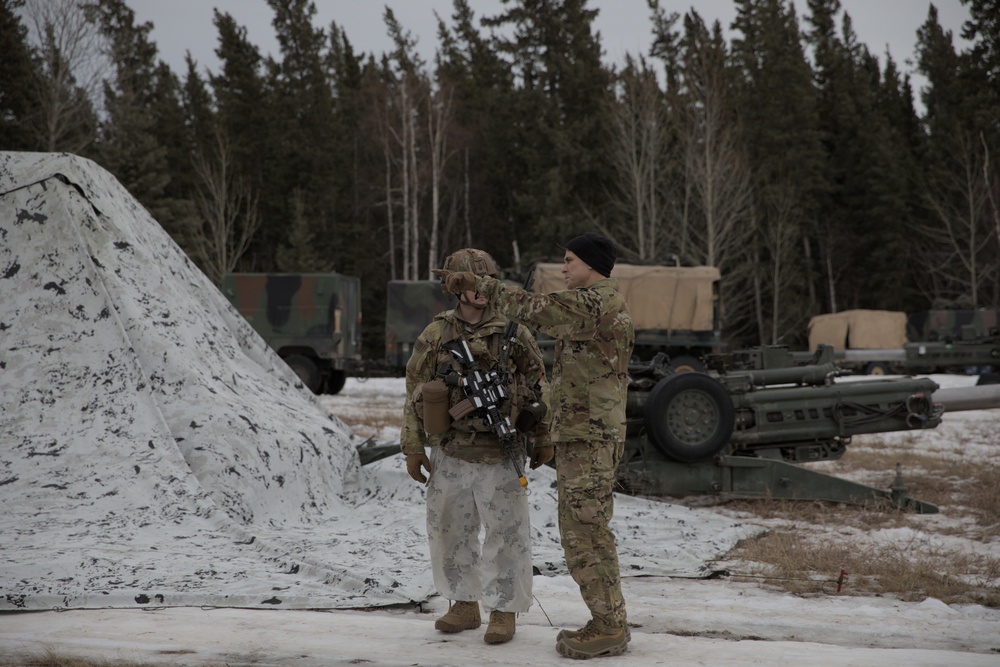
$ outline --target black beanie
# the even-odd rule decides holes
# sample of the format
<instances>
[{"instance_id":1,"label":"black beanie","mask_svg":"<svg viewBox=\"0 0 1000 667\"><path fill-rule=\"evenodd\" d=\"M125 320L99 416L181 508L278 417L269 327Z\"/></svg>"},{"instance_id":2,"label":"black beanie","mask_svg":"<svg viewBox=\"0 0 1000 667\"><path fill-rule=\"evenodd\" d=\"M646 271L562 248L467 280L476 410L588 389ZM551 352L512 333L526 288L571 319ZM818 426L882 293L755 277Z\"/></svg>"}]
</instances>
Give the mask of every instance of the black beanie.
<instances>
[{"instance_id":1,"label":"black beanie","mask_svg":"<svg viewBox=\"0 0 1000 667\"><path fill-rule=\"evenodd\" d=\"M605 277L609 277L616 260L616 249L610 240L605 237L593 232L587 232L575 238L566 243L564 248L570 251L596 271Z\"/></svg>"}]
</instances>

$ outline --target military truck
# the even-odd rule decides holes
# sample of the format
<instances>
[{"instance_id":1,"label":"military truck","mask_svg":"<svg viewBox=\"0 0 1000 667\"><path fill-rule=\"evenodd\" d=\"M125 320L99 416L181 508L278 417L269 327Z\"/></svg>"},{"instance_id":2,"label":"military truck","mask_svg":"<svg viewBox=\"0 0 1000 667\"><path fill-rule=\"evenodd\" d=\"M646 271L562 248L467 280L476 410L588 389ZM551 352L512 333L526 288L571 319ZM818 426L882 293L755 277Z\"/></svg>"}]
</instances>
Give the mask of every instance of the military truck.
<instances>
[{"instance_id":1,"label":"military truck","mask_svg":"<svg viewBox=\"0 0 1000 667\"><path fill-rule=\"evenodd\" d=\"M814 351L821 345L831 346L840 367L873 375L927 373L951 373L989 375L1000 369L1000 332L995 325L986 331L981 318L979 327L972 324L961 325L957 330L944 324L955 319L939 316L916 318L921 323L915 327L913 319L899 311L852 310L839 313L815 316L810 320L808 332L810 350ZM917 340L909 339L909 335L921 335L927 338Z\"/></svg>"},{"instance_id":2,"label":"military truck","mask_svg":"<svg viewBox=\"0 0 1000 667\"><path fill-rule=\"evenodd\" d=\"M343 387L347 376L362 365L360 285L359 278L335 273L297 274L232 273L224 276L221 291L313 393L337 394Z\"/></svg>"},{"instance_id":3,"label":"military truck","mask_svg":"<svg viewBox=\"0 0 1000 667\"><path fill-rule=\"evenodd\" d=\"M933 342L947 339L966 338L973 336L983 337L996 334L1000 327L1000 308L963 309L959 308L938 308L929 310L908 313L906 333L908 340Z\"/></svg>"},{"instance_id":4,"label":"military truck","mask_svg":"<svg viewBox=\"0 0 1000 667\"><path fill-rule=\"evenodd\" d=\"M720 273L716 267L675 267L617 264L612 272L627 303L636 332L635 360L650 360L659 353L669 355L671 368L680 371L704 371L703 359L724 349L721 339L721 304L719 294ZM390 281L388 285L386 320L386 366L404 370L415 340L436 314L455 305L454 299L443 293L438 280L421 281ZM536 263L532 291L543 294L566 289L559 263ZM546 362L550 363L555 341L542 334L536 334Z\"/></svg>"},{"instance_id":5,"label":"military truck","mask_svg":"<svg viewBox=\"0 0 1000 667\"><path fill-rule=\"evenodd\" d=\"M423 330L438 313L454 307L456 301L442 291L440 281L436 280L410 281L395 280L388 282L387 289L385 337L385 364L390 369L396 369L398 375L402 375L412 351L413 344Z\"/></svg>"},{"instance_id":6,"label":"military truck","mask_svg":"<svg viewBox=\"0 0 1000 667\"><path fill-rule=\"evenodd\" d=\"M709 355L721 353L725 347L721 338L722 305L719 288L720 272L715 266L672 266L616 264L610 276L618 280L620 290L627 304L636 334L633 359L637 361L649 361L659 354L668 355L670 368L679 371L705 371L704 359ZM537 263L535 267L534 291L543 294L565 289L565 282L561 271L562 265L557 263ZM539 334L539 345L547 355L554 341Z\"/></svg>"}]
</instances>

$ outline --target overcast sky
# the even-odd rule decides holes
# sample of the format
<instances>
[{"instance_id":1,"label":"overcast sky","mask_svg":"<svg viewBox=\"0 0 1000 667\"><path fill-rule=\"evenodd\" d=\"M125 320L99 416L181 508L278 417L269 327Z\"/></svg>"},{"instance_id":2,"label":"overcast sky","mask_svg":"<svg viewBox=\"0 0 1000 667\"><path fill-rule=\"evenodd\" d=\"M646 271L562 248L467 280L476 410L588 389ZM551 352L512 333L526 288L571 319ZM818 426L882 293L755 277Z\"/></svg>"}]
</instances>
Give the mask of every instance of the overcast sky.
<instances>
[{"instance_id":1,"label":"overcast sky","mask_svg":"<svg viewBox=\"0 0 1000 667\"><path fill-rule=\"evenodd\" d=\"M213 8L229 14L248 31L249 40L265 54L277 55L277 44L271 24L273 13L265 0L127 0L139 22L153 22L152 40L156 42L161 56L179 76L185 73L184 54L188 50L202 68L218 72L218 62L213 51L217 48L217 33L212 22ZM316 25L327 28L333 20L344 29L356 52L380 54L392 48L383 20L384 8L389 5L402 26L419 39L417 48L426 62L431 62L437 43L435 11L450 26L453 3L449 0L316 0ZM913 72L905 62L913 57L917 29L926 19L930 3L925 0L841 0L841 4L852 19L855 32L871 52L882 57L888 49L903 72ZM600 10L595 23L608 61L621 62L625 53L646 54L651 40L651 22L646 0L591 0L590 6ZM703 0L691 1L662 0L666 11L684 13L693 5L708 24L718 19L726 31L735 16L734 0ZM957 44L964 45L959 36L963 22L969 18L968 10L957 0L938 0L939 19L944 28L953 32ZM468 0L477 18L497 13L502 7L501 0ZM794 0L801 20L806 12L807 0Z\"/></svg>"}]
</instances>

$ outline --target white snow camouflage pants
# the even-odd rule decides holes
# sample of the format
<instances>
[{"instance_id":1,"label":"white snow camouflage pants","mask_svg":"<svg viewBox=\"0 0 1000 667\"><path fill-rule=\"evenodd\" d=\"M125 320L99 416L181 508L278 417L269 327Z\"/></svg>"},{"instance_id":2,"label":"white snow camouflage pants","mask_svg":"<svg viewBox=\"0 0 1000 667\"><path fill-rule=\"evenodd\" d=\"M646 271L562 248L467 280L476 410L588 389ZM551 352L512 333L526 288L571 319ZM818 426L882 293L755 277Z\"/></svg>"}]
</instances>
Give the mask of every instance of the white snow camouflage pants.
<instances>
[{"instance_id":1,"label":"white snow camouflage pants","mask_svg":"<svg viewBox=\"0 0 1000 667\"><path fill-rule=\"evenodd\" d=\"M434 583L439 593L447 599L463 601L479 600L486 611L524 612L529 609L532 599L532 561L529 510L527 498L510 463L470 463L442 453L438 447L430 450L431 473L427 488L427 530ZM482 544L480 540L481 526L485 528Z\"/></svg>"}]
</instances>

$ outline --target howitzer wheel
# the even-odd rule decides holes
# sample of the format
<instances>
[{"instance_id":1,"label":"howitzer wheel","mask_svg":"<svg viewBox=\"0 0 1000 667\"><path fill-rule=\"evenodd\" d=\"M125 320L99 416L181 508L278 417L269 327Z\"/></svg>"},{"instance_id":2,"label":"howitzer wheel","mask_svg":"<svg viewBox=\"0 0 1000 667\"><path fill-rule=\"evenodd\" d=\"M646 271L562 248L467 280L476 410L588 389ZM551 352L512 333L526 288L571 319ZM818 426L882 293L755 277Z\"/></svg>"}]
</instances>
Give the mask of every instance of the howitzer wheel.
<instances>
[{"instance_id":1,"label":"howitzer wheel","mask_svg":"<svg viewBox=\"0 0 1000 667\"><path fill-rule=\"evenodd\" d=\"M645 406L644 419L647 431L655 447L668 457L688 464L708 460L723 449L729 441L734 426L735 412L730 396L720 383L707 375L696 373L680 373L663 378L651 391Z\"/></svg>"}]
</instances>

